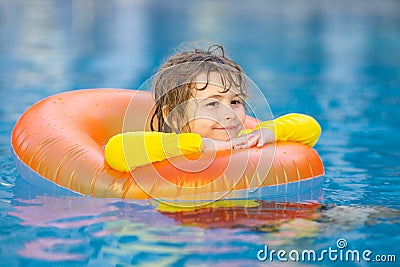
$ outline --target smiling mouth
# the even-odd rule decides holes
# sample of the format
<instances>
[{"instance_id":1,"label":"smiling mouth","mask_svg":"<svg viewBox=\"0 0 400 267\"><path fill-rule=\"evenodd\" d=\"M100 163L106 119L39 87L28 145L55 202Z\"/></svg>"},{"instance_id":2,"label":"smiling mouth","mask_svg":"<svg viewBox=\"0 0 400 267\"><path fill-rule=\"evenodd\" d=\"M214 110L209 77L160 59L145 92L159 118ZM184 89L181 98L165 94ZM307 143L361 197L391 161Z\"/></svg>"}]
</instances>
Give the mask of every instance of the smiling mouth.
<instances>
[{"instance_id":1,"label":"smiling mouth","mask_svg":"<svg viewBox=\"0 0 400 267\"><path fill-rule=\"evenodd\" d=\"M237 128L237 126L227 126L229 127L214 128L214 129L218 130L222 130L230 132L231 131L235 131Z\"/></svg>"}]
</instances>

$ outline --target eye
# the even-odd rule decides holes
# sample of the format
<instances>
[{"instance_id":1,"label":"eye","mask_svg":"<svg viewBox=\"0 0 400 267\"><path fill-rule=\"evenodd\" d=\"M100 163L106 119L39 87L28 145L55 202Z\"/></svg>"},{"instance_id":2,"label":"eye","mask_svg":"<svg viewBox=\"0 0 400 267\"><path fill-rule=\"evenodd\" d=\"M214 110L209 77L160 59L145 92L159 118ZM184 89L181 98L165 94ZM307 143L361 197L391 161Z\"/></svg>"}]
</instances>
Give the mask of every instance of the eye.
<instances>
[{"instance_id":1,"label":"eye","mask_svg":"<svg viewBox=\"0 0 400 267\"><path fill-rule=\"evenodd\" d=\"M233 105L242 105L243 104L242 100L234 99L236 100L232 100L231 103Z\"/></svg>"},{"instance_id":2,"label":"eye","mask_svg":"<svg viewBox=\"0 0 400 267\"><path fill-rule=\"evenodd\" d=\"M206 106L211 107L216 107L220 104L219 103L218 101L214 101L207 103Z\"/></svg>"}]
</instances>

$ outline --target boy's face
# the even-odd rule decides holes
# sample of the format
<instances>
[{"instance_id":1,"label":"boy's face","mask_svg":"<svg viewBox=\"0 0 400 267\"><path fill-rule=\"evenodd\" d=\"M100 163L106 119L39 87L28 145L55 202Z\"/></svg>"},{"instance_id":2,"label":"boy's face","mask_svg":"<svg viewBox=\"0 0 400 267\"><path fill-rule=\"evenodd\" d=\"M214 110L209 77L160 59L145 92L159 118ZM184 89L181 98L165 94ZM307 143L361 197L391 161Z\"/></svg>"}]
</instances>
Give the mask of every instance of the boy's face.
<instances>
[{"instance_id":1,"label":"boy's face","mask_svg":"<svg viewBox=\"0 0 400 267\"><path fill-rule=\"evenodd\" d=\"M244 100L237 90L232 86L229 91L222 93L225 89L222 85L220 74L211 71L209 79L209 83L204 90L196 90L194 99L191 99L188 103L187 107L188 123L190 128L190 132L199 134L203 137L223 141L227 141L237 136L240 131L244 129L243 124L245 120L246 116L244 104ZM196 82L196 88L202 88L205 86L206 82ZM196 80L201 81L207 80L206 79L205 75L199 75ZM186 127L182 129L184 133Z\"/></svg>"}]
</instances>

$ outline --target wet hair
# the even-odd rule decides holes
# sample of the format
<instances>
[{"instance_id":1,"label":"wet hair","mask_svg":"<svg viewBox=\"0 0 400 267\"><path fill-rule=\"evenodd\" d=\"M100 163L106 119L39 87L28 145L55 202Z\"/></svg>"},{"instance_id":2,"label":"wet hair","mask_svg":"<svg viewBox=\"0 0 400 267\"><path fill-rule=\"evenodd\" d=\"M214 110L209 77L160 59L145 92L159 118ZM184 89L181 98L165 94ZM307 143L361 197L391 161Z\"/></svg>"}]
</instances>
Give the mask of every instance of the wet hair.
<instances>
[{"instance_id":1,"label":"wet hair","mask_svg":"<svg viewBox=\"0 0 400 267\"><path fill-rule=\"evenodd\" d=\"M205 90L210 82L210 72L217 72L220 76L223 89L220 93L225 93L231 90L238 90L235 92L243 98L247 97L247 87L245 75L243 70L236 62L225 56L224 50L221 45L211 45L207 50L197 49L182 52L172 55L161 67L155 76L152 86L155 99L155 111L151 118L150 125L152 131L173 132L171 126L172 117L177 124L178 130L187 122L186 115L187 101L195 96L195 90ZM206 74L206 81L200 81L205 85L201 87L196 86L196 77L201 74ZM163 108L165 108L168 115L168 121L164 121ZM155 128L155 119L157 119L157 124Z\"/></svg>"}]
</instances>

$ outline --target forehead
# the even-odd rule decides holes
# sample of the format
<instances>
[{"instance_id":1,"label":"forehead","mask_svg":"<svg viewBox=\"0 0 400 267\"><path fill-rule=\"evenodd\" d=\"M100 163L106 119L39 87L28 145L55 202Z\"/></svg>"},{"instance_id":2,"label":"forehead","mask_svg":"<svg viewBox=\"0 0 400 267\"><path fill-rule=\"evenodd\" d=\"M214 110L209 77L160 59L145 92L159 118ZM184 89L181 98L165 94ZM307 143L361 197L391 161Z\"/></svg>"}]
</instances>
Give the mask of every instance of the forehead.
<instances>
[{"instance_id":1,"label":"forehead","mask_svg":"<svg viewBox=\"0 0 400 267\"><path fill-rule=\"evenodd\" d=\"M231 77L237 85L231 84L232 82L225 78L219 73L215 71L209 73L203 72L196 76L194 80L197 88L202 89L195 92L196 97L206 97L210 95L227 94L241 94L241 90L236 86L239 85L237 74L236 76L233 72L231 75ZM207 83L207 86L204 90L204 87ZM227 87L229 89L227 92Z\"/></svg>"}]
</instances>

